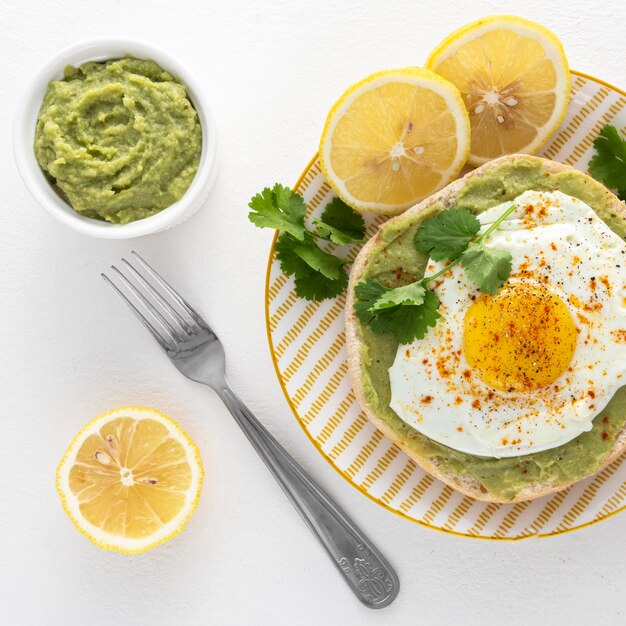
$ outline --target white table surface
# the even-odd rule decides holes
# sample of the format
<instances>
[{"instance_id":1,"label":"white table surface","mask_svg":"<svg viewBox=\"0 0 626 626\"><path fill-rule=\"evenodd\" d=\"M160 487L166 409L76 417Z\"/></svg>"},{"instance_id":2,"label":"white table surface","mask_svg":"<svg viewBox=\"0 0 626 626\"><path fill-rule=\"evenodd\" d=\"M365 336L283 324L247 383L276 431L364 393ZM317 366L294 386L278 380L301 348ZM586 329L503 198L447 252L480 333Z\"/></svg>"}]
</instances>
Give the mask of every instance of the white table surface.
<instances>
[{"instance_id":1,"label":"white table surface","mask_svg":"<svg viewBox=\"0 0 626 626\"><path fill-rule=\"evenodd\" d=\"M453 28L484 15L509 11L540 21L553 29L564 43L572 67L625 87L626 6L622 0L605 0L596 8L582 0L459 1L254 1L8 0L0 4L0 156L1 186L0 273L2 340L0 467L0 622L9 625L34 624L176 624L541 624L625 623L626 513L583 530L554 538L516 542L488 542L450 536L414 525L382 509L344 482L317 453L292 416L276 380L268 352L263 311L263 284L271 233L254 228L246 219L249 196L274 181L292 184L315 151L327 110L345 87L375 70L421 64L432 47ZM59 49L80 39L104 35L130 36L153 41L180 57L207 87L219 124L220 177L208 203L191 220L169 232L129 242L110 242L86 238L57 223L35 204L18 177L9 146L16 95L29 75ZM97 274L132 248L145 255L206 314L227 347L229 378L253 411L379 545L396 568L403 585L399 596L391 607L374 613L359 604L212 392L179 376L128 312L107 289ZM149 553L131 557L100 551L76 532L64 514L54 487L54 469L71 438L88 419L109 408L128 403L155 406L180 421L200 446L207 475L198 510L181 536Z\"/></svg>"}]
</instances>

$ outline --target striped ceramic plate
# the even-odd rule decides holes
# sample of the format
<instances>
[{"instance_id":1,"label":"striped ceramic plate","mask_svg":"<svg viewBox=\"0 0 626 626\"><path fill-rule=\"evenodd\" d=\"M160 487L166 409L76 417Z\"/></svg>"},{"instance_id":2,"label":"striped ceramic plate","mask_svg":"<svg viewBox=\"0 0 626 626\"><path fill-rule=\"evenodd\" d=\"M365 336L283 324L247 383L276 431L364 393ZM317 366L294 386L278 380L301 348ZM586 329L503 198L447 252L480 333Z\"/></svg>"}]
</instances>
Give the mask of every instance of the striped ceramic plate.
<instances>
[{"instance_id":1,"label":"striped ceramic plate","mask_svg":"<svg viewBox=\"0 0 626 626\"><path fill-rule=\"evenodd\" d=\"M508 539L553 535L579 528L601 520L626 508L626 457L621 458L598 474L563 491L534 501L508 505L488 504L466 497L428 475L368 421L356 402L350 383L344 347L345 342L343 316L344 297L320 303L310 303L296 297L293 280L281 272L272 246L266 282L266 314L269 344L279 381L295 416L315 446L340 474L360 491L389 510L425 526L470 537ZM599 80L574 72L571 103L565 121L541 154L584 171L593 152L592 141L606 123L611 122L621 129L626 128L626 93ZM334 195L322 176L318 160L313 158L295 187L303 195L315 216ZM380 217L369 221L369 236L382 221Z\"/></svg>"}]
</instances>

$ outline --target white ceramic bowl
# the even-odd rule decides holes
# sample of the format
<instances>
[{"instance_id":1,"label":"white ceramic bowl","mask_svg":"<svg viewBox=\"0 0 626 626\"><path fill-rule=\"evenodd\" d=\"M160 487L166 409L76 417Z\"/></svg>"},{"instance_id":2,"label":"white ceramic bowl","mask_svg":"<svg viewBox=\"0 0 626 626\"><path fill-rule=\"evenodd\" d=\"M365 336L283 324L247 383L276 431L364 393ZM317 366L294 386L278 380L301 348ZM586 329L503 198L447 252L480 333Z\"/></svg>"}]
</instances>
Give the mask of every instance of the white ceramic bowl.
<instances>
[{"instance_id":1,"label":"white ceramic bowl","mask_svg":"<svg viewBox=\"0 0 626 626\"><path fill-rule=\"evenodd\" d=\"M216 169L216 137L215 124L206 98L197 82L185 67L176 59L156 46L132 39L112 38L101 38L81 42L63 50L52 58L35 73L17 106L13 131L13 150L19 172L25 184L38 203L52 215L70 227L84 234L102 238L117 239L136 237L169 229L187 219L204 203L215 181ZM83 216L74 211L54 190L39 167L34 154L34 137L38 113L49 81L62 78L65 65L77 66L87 61L102 61L126 56L152 60L178 78L187 86L189 97L197 111L202 130L202 151L198 170L189 188L181 199L153 216L122 225L105 222Z\"/></svg>"}]
</instances>

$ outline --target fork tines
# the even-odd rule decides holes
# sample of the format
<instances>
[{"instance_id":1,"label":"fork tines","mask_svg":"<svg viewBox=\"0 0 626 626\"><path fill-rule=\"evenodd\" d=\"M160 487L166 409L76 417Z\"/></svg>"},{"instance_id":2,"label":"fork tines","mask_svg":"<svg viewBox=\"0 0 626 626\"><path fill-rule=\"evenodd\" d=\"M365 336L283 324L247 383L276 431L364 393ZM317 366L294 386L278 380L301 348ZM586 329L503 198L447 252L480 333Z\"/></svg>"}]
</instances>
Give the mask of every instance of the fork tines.
<instances>
[{"instance_id":1,"label":"fork tines","mask_svg":"<svg viewBox=\"0 0 626 626\"><path fill-rule=\"evenodd\" d=\"M112 264L111 268L112 272L111 277L102 272L102 277L127 304L142 323L150 332L165 351L174 352L179 344L184 341L197 330L199 317L193 308L145 261L136 252L131 251L133 263L123 257L121 261L121 269Z\"/></svg>"}]
</instances>

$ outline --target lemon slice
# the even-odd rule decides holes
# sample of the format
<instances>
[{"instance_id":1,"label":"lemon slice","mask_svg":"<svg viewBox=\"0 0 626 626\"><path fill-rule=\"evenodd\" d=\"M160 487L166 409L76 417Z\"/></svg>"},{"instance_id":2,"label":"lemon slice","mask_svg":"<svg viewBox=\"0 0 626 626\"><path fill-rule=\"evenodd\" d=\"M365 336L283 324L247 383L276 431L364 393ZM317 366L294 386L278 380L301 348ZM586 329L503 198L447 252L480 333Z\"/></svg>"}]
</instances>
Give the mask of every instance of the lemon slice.
<instances>
[{"instance_id":1,"label":"lemon slice","mask_svg":"<svg viewBox=\"0 0 626 626\"><path fill-rule=\"evenodd\" d=\"M66 512L78 530L101 548L126 553L144 552L180 533L197 506L203 478L203 469L198 449L185 432L170 418L154 409L135 407L123 407L100 415L86 425L71 442L57 469L56 486Z\"/></svg>"},{"instance_id":2,"label":"lemon slice","mask_svg":"<svg viewBox=\"0 0 626 626\"><path fill-rule=\"evenodd\" d=\"M553 33L539 24L514 16L492 16L472 23L452 33L431 53L425 65L456 85L461 92L470 115L472 139L469 162L476 166L506 154L519 153L534 153L542 147L562 122L568 106L571 81L567 59L561 43Z\"/></svg>"},{"instance_id":3,"label":"lemon slice","mask_svg":"<svg viewBox=\"0 0 626 626\"><path fill-rule=\"evenodd\" d=\"M357 210L388 214L399 213L447 184L458 175L466 160L469 148L469 119L459 92L452 84L428 70L420 68L406 68L375 73L349 88L331 109L322 134L319 155L323 173L340 198Z\"/></svg>"}]
</instances>

